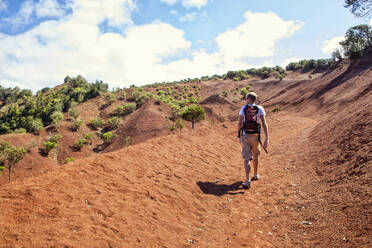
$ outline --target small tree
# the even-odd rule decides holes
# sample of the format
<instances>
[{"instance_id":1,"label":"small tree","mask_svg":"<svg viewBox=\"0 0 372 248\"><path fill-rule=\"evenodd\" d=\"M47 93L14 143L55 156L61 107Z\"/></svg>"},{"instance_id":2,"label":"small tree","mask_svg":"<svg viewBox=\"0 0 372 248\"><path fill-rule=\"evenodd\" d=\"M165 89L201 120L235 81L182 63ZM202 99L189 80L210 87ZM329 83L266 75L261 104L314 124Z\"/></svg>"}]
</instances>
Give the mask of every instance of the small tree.
<instances>
[{"instance_id":1,"label":"small tree","mask_svg":"<svg viewBox=\"0 0 372 248\"><path fill-rule=\"evenodd\" d=\"M342 59L342 54L340 49L336 48L332 53L332 55L331 55L333 60L336 61L341 61Z\"/></svg>"},{"instance_id":2,"label":"small tree","mask_svg":"<svg viewBox=\"0 0 372 248\"><path fill-rule=\"evenodd\" d=\"M8 142L4 142L0 143L0 173L5 167L8 168L9 176L9 182L11 181L11 177L12 167L21 160L22 160L27 151L24 147L15 147L11 146Z\"/></svg>"},{"instance_id":3,"label":"small tree","mask_svg":"<svg viewBox=\"0 0 372 248\"><path fill-rule=\"evenodd\" d=\"M205 119L205 115L206 115L205 111L202 107L198 105L192 104L192 105L185 107L185 108L181 114L182 118L188 121L191 121L192 123L192 127L194 130L194 125L195 123Z\"/></svg>"},{"instance_id":4,"label":"small tree","mask_svg":"<svg viewBox=\"0 0 372 248\"><path fill-rule=\"evenodd\" d=\"M286 73L284 72L280 73L278 73L276 74L276 78L280 80L278 81L282 81L282 79L286 77Z\"/></svg>"},{"instance_id":5,"label":"small tree","mask_svg":"<svg viewBox=\"0 0 372 248\"><path fill-rule=\"evenodd\" d=\"M350 9L350 10L355 16L360 17L368 17L372 15L372 2L369 0L345 0L345 7Z\"/></svg>"},{"instance_id":6,"label":"small tree","mask_svg":"<svg viewBox=\"0 0 372 248\"><path fill-rule=\"evenodd\" d=\"M182 120L178 119L177 121L176 119L175 127L179 129L181 135L181 131L185 126Z\"/></svg>"},{"instance_id":7,"label":"small tree","mask_svg":"<svg viewBox=\"0 0 372 248\"><path fill-rule=\"evenodd\" d=\"M364 55L366 49L372 45L372 30L371 26L367 25L356 25L358 26L351 27L346 33L345 40L341 42L340 43L343 49L344 53L345 56L351 58L349 59L354 59L360 57Z\"/></svg>"},{"instance_id":8,"label":"small tree","mask_svg":"<svg viewBox=\"0 0 372 248\"><path fill-rule=\"evenodd\" d=\"M54 111L51 116L52 122L58 129L60 124L60 123L63 119L64 118L64 114L60 111Z\"/></svg>"}]
</instances>

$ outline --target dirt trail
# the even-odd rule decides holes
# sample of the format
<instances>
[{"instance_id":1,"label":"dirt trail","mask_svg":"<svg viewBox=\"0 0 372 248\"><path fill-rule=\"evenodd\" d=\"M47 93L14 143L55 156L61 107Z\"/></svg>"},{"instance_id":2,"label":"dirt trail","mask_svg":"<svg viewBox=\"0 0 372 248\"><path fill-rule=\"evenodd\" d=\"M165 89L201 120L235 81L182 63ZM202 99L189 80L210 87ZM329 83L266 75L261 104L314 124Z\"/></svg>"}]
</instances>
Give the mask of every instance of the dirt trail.
<instances>
[{"instance_id":1,"label":"dirt trail","mask_svg":"<svg viewBox=\"0 0 372 248\"><path fill-rule=\"evenodd\" d=\"M319 201L314 203L312 199L318 190L324 191L324 186L309 164L308 152L311 148L311 143L308 139L309 133L316 124L314 120L283 112L267 116L271 132L270 153L262 155L260 169L261 180L252 183L251 190L242 190L240 185L244 177L240 147L235 134L236 123L210 124L187 133L158 138L114 152L82 159L39 177L5 185L0 192L0 247L180 247L310 247L327 244L342 246L348 240L343 240L344 235L326 225L327 221L318 218L319 214L327 210L327 205ZM328 227L323 236L319 234L319 230Z\"/></svg>"}]
</instances>

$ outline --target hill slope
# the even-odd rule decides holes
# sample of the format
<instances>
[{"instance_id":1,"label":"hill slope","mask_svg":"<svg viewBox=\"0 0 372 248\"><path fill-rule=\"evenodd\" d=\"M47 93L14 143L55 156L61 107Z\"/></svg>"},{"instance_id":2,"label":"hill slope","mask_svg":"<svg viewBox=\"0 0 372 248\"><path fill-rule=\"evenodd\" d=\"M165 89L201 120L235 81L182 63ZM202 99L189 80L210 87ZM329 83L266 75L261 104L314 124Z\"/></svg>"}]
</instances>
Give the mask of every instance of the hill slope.
<instances>
[{"instance_id":1,"label":"hill slope","mask_svg":"<svg viewBox=\"0 0 372 248\"><path fill-rule=\"evenodd\" d=\"M260 170L261 179L253 184L250 190L242 190L240 186L244 174L239 144L236 138L236 122L217 123L212 119L205 121L194 130L148 140L127 148L78 160L34 178L3 185L0 194L0 231L2 238L0 246L113 247L190 247L195 245L202 247L315 247L370 247L372 243L371 179L372 175L371 157L372 83L372 55L353 65L346 65L320 73L313 72L311 81L306 74L293 73L281 81L272 79L247 81L238 83L217 81L205 82L201 92L206 99L204 106L208 107L209 117L221 117L234 120L242 102L233 103L230 94L226 100L218 96L207 97L240 85L251 84L253 89L258 92L261 102L266 108L271 135L269 154L262 154ZM123 128L123 136L129 130L140 131L140 127L135 127L136 116L153 118L159 124L167 114L150 104L129 117ZM278 105L283 110L272 114L271 109ZM146 118L141 118L140 123L148 123Z\"/></svg>"}]
</instances>

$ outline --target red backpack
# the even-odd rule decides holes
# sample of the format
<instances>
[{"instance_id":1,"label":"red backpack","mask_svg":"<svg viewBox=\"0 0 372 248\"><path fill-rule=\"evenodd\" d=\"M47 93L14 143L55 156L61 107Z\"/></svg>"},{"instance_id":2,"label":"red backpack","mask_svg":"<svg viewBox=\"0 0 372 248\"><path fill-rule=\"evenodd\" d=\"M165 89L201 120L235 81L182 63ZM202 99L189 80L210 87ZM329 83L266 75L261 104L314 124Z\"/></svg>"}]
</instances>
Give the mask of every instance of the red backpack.
<instances>
[{"instance_id":1,"label":"red backpack","mask_svg":"<svg viewBox=\"0 0 372 248\"><path fill-rule=\"evenodd\" d=\"M256 133L260 133L260 126L259 122L258 117L259 110L257 105L251 105L253 106L246 105L244 109L244 114L245 118L243 126L243 128L245 131L245 133L253 134Z\"/></svg>"}]
</instances>

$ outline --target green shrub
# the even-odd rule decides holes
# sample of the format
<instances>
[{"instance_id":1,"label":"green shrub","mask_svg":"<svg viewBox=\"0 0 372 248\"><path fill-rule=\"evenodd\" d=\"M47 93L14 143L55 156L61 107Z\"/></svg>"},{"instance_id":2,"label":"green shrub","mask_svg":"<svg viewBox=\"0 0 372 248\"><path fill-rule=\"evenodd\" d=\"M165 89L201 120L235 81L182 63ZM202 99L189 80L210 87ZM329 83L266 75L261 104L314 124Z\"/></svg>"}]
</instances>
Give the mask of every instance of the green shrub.
<instances>
[{"instance_id":1,"label":"green shrub","mask_svg":"<svg viewBox=\"0 0 372 248\"><path fill-rule=\"evenodd\" d=\"M59 139L62 139L62 135L58 134L53 136L52 136L47 140L49 141L57 143L61 140Z\"/></svg>"},{"instance_id":2,"label":"green shrub","mask_svg":"<svg viewBox=\"0 0 372 248\"><path fill-rule=\"evenodd\" d=\"M119 106L113 111L112 115L117 116L121 116L132 113L136 108L136 103L126 103L123 105Z\"/></svg>"},{"instance_id":3,"label":"green shrub","mask_svg":"<svg viewBox=\"0 0 372 248\"><path fill-rule=\"evenodd\" d=\"M226 91L227 90L223 91L223 96L226 97L228 96L228 92Z\"/></svg>"},{"instance_id":4,"label":"green shrub","mask_svg":"<svg viewBox=\"0 0 372 248\"><path fill-rule=\"evenodd\" d=\"M49 154L49 152L53 149L59 145L55 142L50 141L46 141L45 143L44 141L44 145L45 153L48 154Z\"/></svg>"},{"instance_id":5,"label":"green shrub","mask_svg":"<svg viewBox=\"0 0 372 248\"><path fill-rule=\"evenodd\" d=\"M124 137L124 138L122 142L122 145L125 147L129 146L133 144L133 138L131 136L128 136Z\"/></svg>"},{"instance_id":6,"label":"green shrub","mask_svg":"<svg viewBox=\"0 0 372 248\"><path fill-rule=\"evenodd\" d=\"M279 106L275 106L273 110L271 111L275 113L275 112L279 112L280 111L280 107Z\"/></svg>"},{"instance_id":7,"label":"green shrub","mask_svg":"<svg viewBox=\"0 0 372 248\"><path fill-rule=\"evenodd\" d=\"M116 98L114 93L110 93L106 95L104 99L106 105L111 105L116 99Z\"/></svg>"},{"instance_id":8,"label":"green shrub","mask_svg":"<svg viewBox=\"0 0 372 248\"><path fill-rule=\"evenodd\" d=\"M88 133L84 135L84 138L89 141L91 141L93 137L94 136L90 133Z\"/></svg>"},{"instance_id":9,"label":"green shrub","mask_svg":"<svg viewBox=\"0 0 372 248\"><path fill-rule=\"evenodd\" d=\"M39 134L40 131L43 127L43 123L41 119L39 118L34 118L36 119L32 119L29 124L28 128L27 128L29 132L33 132L35 134Z\"/></svg>"},{"instance_id":10,"label":"green shrub","mask_svg":"<svg viewBox=\"0 0 372 248\"><path fill-rule=\"evenodd\" d=\"M113 117L108 120L108 125L109 123L110 127L111 130L116 129L121 125L121 119L119 117L115 116Z\"/></svg>"},{"instance_id":11,"label":"green shrub","mask_svg":"<svg viewBox=\"0 0 372 248\"><path fill-rule=\"evenodd\" d=\"M22 128L18 128L20 129L16 129L15 128L14 133L26 133L27 132L26 129Z\"/></svg>"},{"instance_id":12,"label":"green shrub","mask_svg":"<svg viewBox=\"0 0 372 248\"><path fill-rule=\"evenodd\" d=\"M107 132L102 135L102 139L103 139L105 143L111 144L114 138L118 136L117 135L112 133L113 132L109 131Z\"/></svg>"},{"instance_id":13,"label":"green shrub","mask_svg":"<svg viewBox=\"0 0 372 248\"><path fill-rule=\"evenodd\" d=\"M64 162L64 164L66 164L70 162L75 161L75 158L73 157L67 157Z\"/></svg>"},{"instance_id":14,"label":"green shrub","mask_svg":"<svg viewBox=\"0 0 372 248\"><path fill-rule=\"evenodd\" d=\"M79 115L79 113L76 108L71 108L69 111L70 116L74 118L74 119L78 119L77 118Z\"/></svg>"},{"instance_id":15,"label":"green shrub","mask_svg":"<svg viewBox=\"0 0 372 248\"><path fill-rule=\"evenodd\" d=\"M237 76L233 77L233 80L236 81L240 81L242 79L240 78L242 77Z\"/></svg>"},{"instance_id":16,"label":"green shrub","mask_svg":"<svg viewBox=\"0 0 372 248\"><path fill-rule=\"evenodd\" d=\"M60 111L54 111L51 116L52 122L56 127L59 127L60 123L63 119L64 118L64 114Z\"/></svg>"},{"instance_id":17,"label":"green shrub","mask_svg":"<svg viewBox=\"0 0 372 248\"><path fill-rule=\"evenodd\" d=\"M243 99L248 93L248 90L246 88L242 88L240 92L240 93Z\"/></svg>"},{"instance_id":18,"label":"green shrub","mask_svg":"<svg viewBox=\"0 0 372 248\"><path fill-rule=\"evenodd\" d=\"M136 104L136 108L138 108L142 106L149 98L149 97L145 95L141 95L135 99Z\"/></svg>"},{"instance_id":19,"label":"green shrub","mask_svg":"<svg viewBox=\"0 0 372 248\"><path fill-rule=\"evenodd\" d=\"M85 145L88 143L88 140L84 138L79 138L74 144L74 149L80 151L84 146Z\"/></svg>"},{"instance_id":20,"label":"green shrub","mask_svg":"<svg viewBox=\"0 0 372 248\"><path fill-rule=\"evenodd\" d=\"M103 127L105 124L104 120L102 118L98 117L96 118L95 118L91 120L90 121L90 125L93 129L98 130L98 129Z\"/></svg>"},{"instance_id":21,"label":"green shrub","mask_svg":"<svg viewBox=\"0 0 372 248\"><path fill-rule=\"evenodd\" d=\"M72 129L74 130L72 131L77 131L81 126L84 121L85 120L79 119L75 119L73 123Z\"/></svg>"},{"instance_id":22,"label":"green shrub","mask_svg":"<svg viewBox=\"0 0 372 248\"><path fill-rule=\"evenodd\" d=\"M126 93L127 92L123 91L121 96L121 100L125 100L126 98Z\"/></svg>"}]
</instances>

